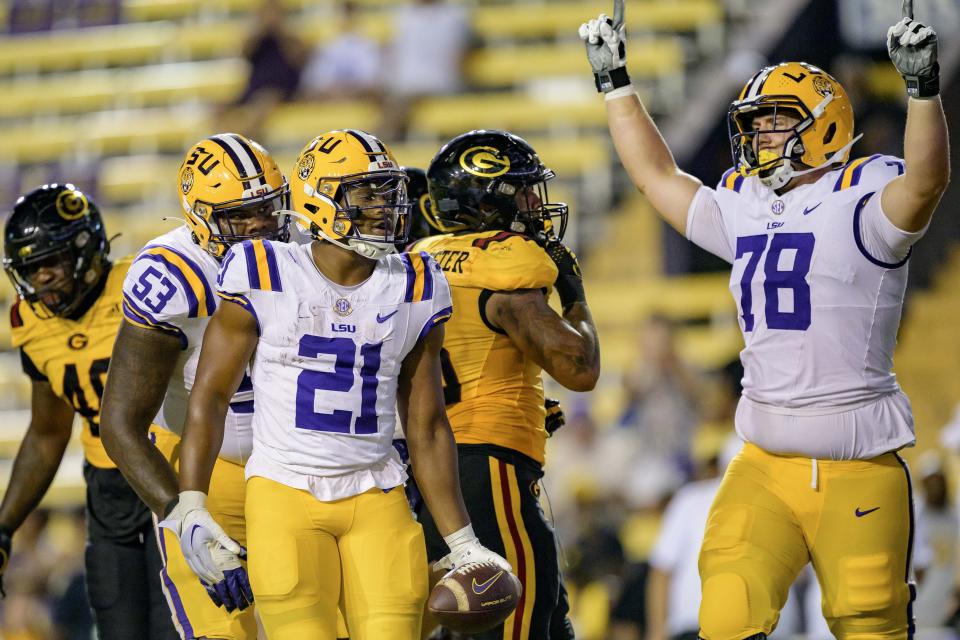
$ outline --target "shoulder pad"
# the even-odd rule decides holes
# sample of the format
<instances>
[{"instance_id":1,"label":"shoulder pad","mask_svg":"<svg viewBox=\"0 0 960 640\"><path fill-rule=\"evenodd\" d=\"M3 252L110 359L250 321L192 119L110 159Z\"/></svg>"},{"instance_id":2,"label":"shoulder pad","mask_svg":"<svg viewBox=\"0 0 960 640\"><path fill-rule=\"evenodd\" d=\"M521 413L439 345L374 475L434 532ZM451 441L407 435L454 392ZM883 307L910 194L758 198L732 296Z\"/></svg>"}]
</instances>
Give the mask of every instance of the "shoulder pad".
<instances>
[{"instance_id":1,"label":"shoulder pad","mask_svg":"<svg viewBox=\"0 0 960 640\"><path fill-rule=\"evenodd\" d=\"M268 240L261 239L243 241L239 249L233 248L221 267L221 273L226 274L230 263L237 259L241 259L244 266L249 290L257 290L283 292L277 255L277 245ZM241 267L239 262L231 268L234 272Z\"/></svg>"},{"instance_id":2,"label":"shoulder pad","mask_svg":"<svg viewBox=\"0 0 960 640\"><path fill-rule=\"evenodd\" d=\"M718 184L718 189L723 188L739 193L743 185L745 179L734 167L726 171L721 178Z\"/></svg>"},{"instance_id":3,"label":"shoulder pad","mask_svg":"<svg viewBox=\"0 0 960 640\"><path fill-rule=\"evenodd\" d=\"M212 316L216 308L216 303L211 286L201 268L196 262L184 253L169 245L147 245L137 256L129 269L125 289L125 294L130 295L131 278L137 276L142 265L148 264L162 276L167 276L173 285L185 295L188 308L186 313L187 317ZM145 282L140 284L148 286Z\"/></svg>"},{"instance_id":4,"label":"shoulder pad","mask_svg":"<svg viewBox=\"0 0 960 640\"><path fill-rule=\"evenodd\" d=\"M878 154L870 156L858 158L848 163L839 173L834 183L833 190L835 192L862 185L867 188L880 188L891 180L904 173L904 163L900 158Z\"/></svg>"},{"instance_id":5,"label":"shoulder pad","mask_svg":"<svg viewBox=\"0 0 960 640\"><path fill-rule=\"evenodd\" d=\"M509 232L486 232L453 236L440 236L423 240L416 247L430 252L437 261L451 285L505 291L528 288L542 288L552 286L556 279L557 269L555 264L537 243L523 235Z\"/></svg>"},{"instance_id":6,"label":"shoulder pad","mask_svg":"<svg viewBox=\"0 0 960 640\"><path fill-rule=\"evenodd\" d=\"M412 251L400 254L399 258L406 274L406 285L402 302L413 303L432 300L437 290L438 281L443 279L439 265L426 251Z\"/></svg>"},{"instance_id":7,"label":"shoulder pad","mask_svg":"<svg viewBox=\"0 0 960 640\"><path fill-rule=\"evenodd\" d=\"M12 304L10 310L11 342L13 347L21 347L30 340L34 331L42 321L34 313L29 304L25 302L18 297Z\"/></svg>"}]
</instances>

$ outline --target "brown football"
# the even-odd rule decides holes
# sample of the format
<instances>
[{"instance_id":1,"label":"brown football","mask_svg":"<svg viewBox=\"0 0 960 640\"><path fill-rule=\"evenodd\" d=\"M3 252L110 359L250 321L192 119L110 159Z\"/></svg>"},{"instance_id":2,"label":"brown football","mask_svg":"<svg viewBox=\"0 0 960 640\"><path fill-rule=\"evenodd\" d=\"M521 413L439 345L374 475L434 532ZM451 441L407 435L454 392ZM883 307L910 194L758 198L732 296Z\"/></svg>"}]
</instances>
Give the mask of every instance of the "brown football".
<instances>
[{"instance_id":1,"label":"brown football","mask_svg":"<svg viewBox=\"0 0 960 640\"><path fill-rule=\"evenodd\" d=\"M475 633L488 630L502 623L515 610L522 592L522 585L516 576L492 563L468 563L442 577L432 591L428 601L428 607L439 623L450 630L462 633Z\"/></svg>"}]
</instances>

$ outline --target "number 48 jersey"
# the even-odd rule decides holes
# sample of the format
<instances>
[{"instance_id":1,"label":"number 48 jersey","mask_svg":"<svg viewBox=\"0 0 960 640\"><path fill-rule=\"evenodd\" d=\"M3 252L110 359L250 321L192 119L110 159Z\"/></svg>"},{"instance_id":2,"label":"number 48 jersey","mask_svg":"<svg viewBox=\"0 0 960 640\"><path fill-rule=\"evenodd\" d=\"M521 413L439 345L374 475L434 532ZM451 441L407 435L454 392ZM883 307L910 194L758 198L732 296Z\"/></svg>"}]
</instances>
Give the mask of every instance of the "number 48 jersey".
<instances>
[{"instance_id":1,"label":"number 48 jersey","mask_svg":"<svg viewBox=\"0 0 960 640\"><path fill-rule=\"evenodd\" d=\"M901 159L876 155L860 158L822 176L819 180L779 194L763 186L757 178L744 178L730 169L715 190L703 187L697 193L688 213L687 235L690 240L733 264L729 286L736 302L745 343L741 356L745 368L743 398L769 412L793 415L837 414L889 398L899 398L885 410L884 426L871 429L870 444L859 443L840 457L862 457L877 449L876 455L910 443L913 439L909 406L891 369L907 279L907 262L912 244L923 234L897 230L880 208L881 192L887 183L905 171ZM744 401L740 404L737 429L743 431Z\"/></svg>"},{"instance_id":2,"label":"number 48 jersey","mask_svg":"<svg viewBox=\"0 0 960 640\"><path fill-rule=\"evenodd\" d=\"M359 285L344 288L321 275L313 260L311 246L255 240L232 247L224 260L219 277L218 296L248 310L257 322L260 335L251 370L256 404L253 421L253 452L245 470L247 477L260 476L312 493L318 500L331 501L355 495L374 487L388 490L405 482L406 472L393 445L398 379L404 358L431 328L451 317L452 305L449 287L436 262L425 253L387 255L379 260L371 277Z\"/></svg>"}]
</instances>

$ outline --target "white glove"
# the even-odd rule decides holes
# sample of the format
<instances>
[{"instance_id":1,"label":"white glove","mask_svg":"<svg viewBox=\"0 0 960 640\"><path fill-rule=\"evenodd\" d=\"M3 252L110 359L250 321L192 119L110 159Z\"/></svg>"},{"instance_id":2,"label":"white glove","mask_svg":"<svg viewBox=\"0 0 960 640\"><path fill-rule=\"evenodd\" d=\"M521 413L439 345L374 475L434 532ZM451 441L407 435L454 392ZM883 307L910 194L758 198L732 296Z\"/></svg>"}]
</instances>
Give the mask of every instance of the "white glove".
<instances>
[{"instance_id":1,"label":"white glove","mask_svg":"<svg viewBox=\"0 0 960 640\"><path fill-rule=\"evenodd\" d=\"M933 28L916 21L911 17L905 17L889 29L887 35L888 52L894 66L903 77L906 83L908 95L917 98L928 98L939 94L938 38Z\"/></svg>"},{"instance_id":2,"label":"white glove","mask_svg":"<svg viewBox=\"0 0 960 640\"><path fill-rule=\"evenodd\" d=\"M462 529L444 538L451 552L446 556L433 564L432 568L434 572L444 570L451 571L470 563L493 563L505 571L512 572L512 567L507 560L482 545L474 533L472 525L468 525Z\"/></svg>"},{"instance_id":3,"label":"white glove","mask_svg":"<svg viewBox=\"0 0 960 640\"><path fill-rule=\"evenodd\" d=\"M624 20L624 0L614 0L614 15L612 19L605 14L600 14L598 18L581 24L578 34L585 44L587 57L595 76L597 91L605 93L630 84L630 80L625 68L626 63L625 44L626 38Z\"/></svg>"},{"instance_id":4,"label":"white glove","mask_svg":"<svg viewBox=\"0 0 960 640\"><path fill-rule=\"evenodd\" d=\"M254 601L246 571L239 560L246 557L246 551L223 530L205 507L206 494L199 491L182 491L179 496L176 506L159 525L174 531L178 537L184 557L191 569L199 578L216 604L225 606L228 611L238 608L242 610Z\"/></svg>"}]
</instances>

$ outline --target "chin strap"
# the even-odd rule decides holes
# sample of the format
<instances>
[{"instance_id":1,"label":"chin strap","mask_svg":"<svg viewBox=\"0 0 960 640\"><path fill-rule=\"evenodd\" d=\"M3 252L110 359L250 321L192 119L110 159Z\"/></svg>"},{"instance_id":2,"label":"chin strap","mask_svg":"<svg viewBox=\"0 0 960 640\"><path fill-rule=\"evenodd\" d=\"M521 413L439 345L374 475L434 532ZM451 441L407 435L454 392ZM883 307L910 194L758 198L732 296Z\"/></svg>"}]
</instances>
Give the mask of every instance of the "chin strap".
<instances>
[{"instance_id":1,"label":"chin strap","mask_svg":"<svg viewBox=\"0 0 960 640\"><path fill-rule=\"evenodd\" d=\"M786 185L793 178L808 174L817 171L838 161L864 134L859 134L848 143L832 154L822 163L817 166L798 171L793 170L791 160L784 159L783 164L769 176L760 178L761 183L772 189L778 189Z\"/></svg>"}]
</instances>

